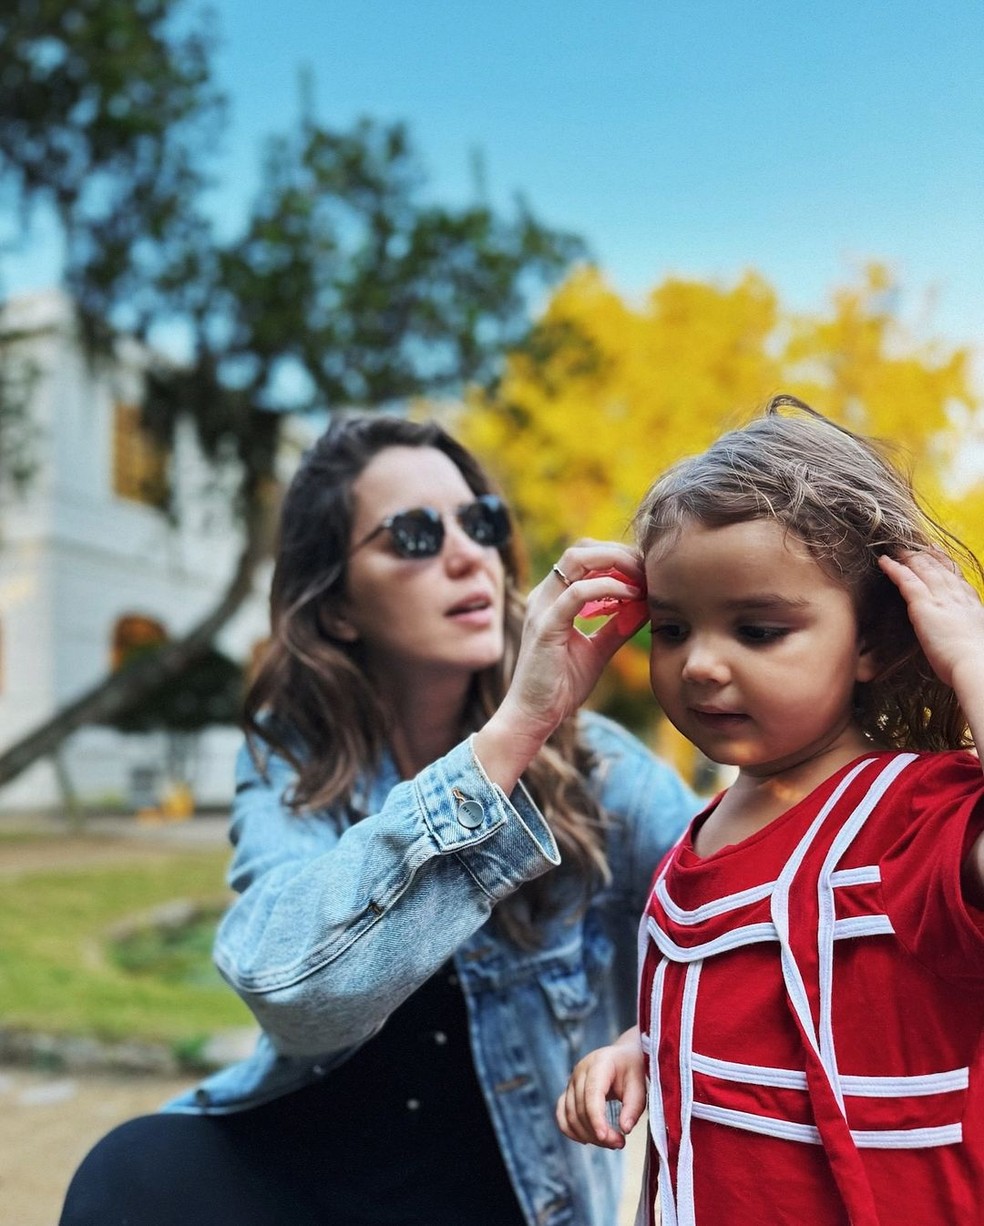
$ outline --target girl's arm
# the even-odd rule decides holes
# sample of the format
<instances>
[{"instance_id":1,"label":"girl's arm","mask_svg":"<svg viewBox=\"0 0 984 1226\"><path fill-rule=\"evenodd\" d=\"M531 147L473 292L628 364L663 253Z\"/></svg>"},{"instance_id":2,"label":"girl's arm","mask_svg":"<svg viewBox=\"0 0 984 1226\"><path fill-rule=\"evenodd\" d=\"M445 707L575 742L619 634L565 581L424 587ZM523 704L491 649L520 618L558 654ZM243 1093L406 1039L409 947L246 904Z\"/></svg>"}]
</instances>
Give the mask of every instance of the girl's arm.
<instances>
[{"instance_id":1,"label":"girl's arm","mask_svg":"<svg viewBox=\"0 0 984 1226\"><path fill-rule=\"evenodd\" d=\"M881 568L897 587L906 603L910 620L925 654L938 677L953 689L967 718L978 755L984 742L984 605L977 593L958 571L951 559L936 551L907 552L896 559L884 556L879 559ZM979 906L984 906L984 834L971 847L964 863L964 887L968 900Z\"/></svg>"},{"instance_id":2,"label":"girl's arm","mask_svg":"<svg viewBox=\"0 0 984 1226\"><path fill-rule=\"evenodd\" d=\"M623 1149L625 1137L637 1123L646 1105L646 1091L644 1061L639 1029L637 1025L622 1034L614 1044L595 1050L578 1062L571 1075L566 1091L559 1098L556 1109L556 1118L561 1131L572 1140L612 1149ZM622 1100L617 1129L608 1122L607 1101Z\"/></svg>"}]
</instances>

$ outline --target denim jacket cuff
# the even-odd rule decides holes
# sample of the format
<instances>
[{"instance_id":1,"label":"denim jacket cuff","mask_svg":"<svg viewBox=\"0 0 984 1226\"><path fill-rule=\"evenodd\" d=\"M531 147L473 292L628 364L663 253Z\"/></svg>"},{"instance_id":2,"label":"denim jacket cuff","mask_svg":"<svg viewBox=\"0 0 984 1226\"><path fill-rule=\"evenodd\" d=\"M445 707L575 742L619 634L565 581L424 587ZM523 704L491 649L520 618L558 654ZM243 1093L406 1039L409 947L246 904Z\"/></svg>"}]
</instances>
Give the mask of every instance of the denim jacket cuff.
<instances>
[{"instance_id":1,"label":"denim jacket cuff","mask_svg":"<svg viewBox=\"0 0 984 1226\"><path fill-rule=\"evenodd\" d=\"M488 778L474 754L470 738L416 776L416 788L421 808L430 831L443 854L458 854L483 891L496 900L513 892L521 884L560 864L560 854L550 827L520 782L509 797Z\"/></svg>"}]
</instances>

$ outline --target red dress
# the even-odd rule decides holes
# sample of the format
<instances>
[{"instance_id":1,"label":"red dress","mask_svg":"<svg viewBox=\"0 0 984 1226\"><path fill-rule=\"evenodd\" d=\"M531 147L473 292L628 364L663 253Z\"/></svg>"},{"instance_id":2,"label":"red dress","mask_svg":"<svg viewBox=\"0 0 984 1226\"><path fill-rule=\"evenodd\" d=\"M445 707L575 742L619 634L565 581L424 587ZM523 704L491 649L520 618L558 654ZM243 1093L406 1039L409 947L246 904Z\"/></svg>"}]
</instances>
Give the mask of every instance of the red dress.
<instances>
[{"instance_id":1,"label":"red dress","mask_svg":"<svg viewBox=\"0 0 984 1226\"><path fill-rule=\"evenodd\" d=\"M649 1077L650 1123L648 1182L639 1221L646 1222L658 1193L663 1226L928 1226L980 1226L984 1221L984 915L963 903L959 874L965 851L984 826L984 779L978 759L967 753L877 753L855 761L757 834L701 860L693 851L693 827L660 865L642 924L640 1019Z\"/></svg>"}]
</instances>

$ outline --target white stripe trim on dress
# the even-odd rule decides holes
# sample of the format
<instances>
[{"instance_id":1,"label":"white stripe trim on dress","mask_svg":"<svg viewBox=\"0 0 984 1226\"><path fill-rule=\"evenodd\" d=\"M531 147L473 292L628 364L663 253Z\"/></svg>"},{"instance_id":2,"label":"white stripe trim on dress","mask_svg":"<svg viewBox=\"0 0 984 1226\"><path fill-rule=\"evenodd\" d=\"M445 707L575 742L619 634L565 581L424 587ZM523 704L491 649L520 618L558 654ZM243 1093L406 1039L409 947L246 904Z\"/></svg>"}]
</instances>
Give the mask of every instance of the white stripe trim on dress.
<instances>
[{"instance_id":1,"label":"white stripe trim on dress","mask_svg":"<svg viewBox=\"0 0 984 1226\"><path fill-rule=\"evenodd\" d=\"M839 869L831 874L830 883L835 888L860 884L877 883L881 881L880 865L866 865L848 869Z\"/></svg>"},{"instance_id":2,"label":"white stripe trim on dress","mask_svg":"<svg viewBox=\"0 0 984 1226\"><path fill-rule=\"evenodd\" d=\"M665 960L660 962L654 974L650 998L650 1035L645 1036L644 1047L649 1051L649 1129L659 1161L659 1185L662 1226L677 1226L676 1208L673 1197L667 1145L667 1133L658 1060L657 1056L662 1022L662 1003L665 978L668 964Z\"/></svg>"},{"instance_id":3,"label":"white stripe trim on dress","mask_svg":"<svg viewBox=\"0 0 984 1226\"><path fill-rule=\"evenodd\" d=\"M861 801L836 832L822 863L816 885L819 916L818 933L818 956L819 1002L818 1035L821 1061L842 1111L845 1107L839 1085L838 1063L833 1028L833 948L837 929L834 893L831 879L844 855L857 837L874 810L900 773L916 758L916 754L900 754L887 762L878 772ZM842 926L842 934L852 930Z\"/></svg>"},{"instance_id":4,"label":"white stripe trim on dress","mask_svg":"<svg viewBox=\"0 0 984 1226\"><path fill-rule=\"evenodd\" d=\"M843 1093L855 1097L883 1098L925 1096L964 1090L969 1086L969 1068L965 1067L931 1074L883 1076L842 1075L840 1081ZM694 1052L692 1062L694 1071L736 1083L806 1091L807 1079L805 1073L798 1070L771 1066L761 1066L729 1061Z\"/></svg>"},{"instance_id":5,"label":"white stripe trim on dress","mask_svg":"<svg viewBox=\"0 0 984 1226\"><path fill-rule=\"evenodd\" d=\"M735 1110L695 1101L692 1109L694 1117L763 1135L810 1144L822 1144L819 1130L814 1126ZM851 1136L857 1148L896 1149L911 1149L935 1147L962 1142L962 1124L955 1124L912 1129L878 1130L851 1130Z\"/></svg>"},{"instance_id":6,"label":"white stripe trim on dress","mask_svg":"<svg viewBox=\"0 0 984 1226\"><path fill-rule=\"evenodd\" d=\"M681 906L672 899L664 879L661 875L653 891L669 918L683 926L692 926L770 897L777 883L773 880L723 896L689 910ZM879 865L868 865L837 871L832 875L831 883L834 888L880 882L881 874Z\"/></svg>"},{"instance_id":7,"label":"white stripe trim on dress","mask_svg":"<svg viewBox=\"0 0 984 1226\"><path fill-rule=\"evenodd\" d=\"M646 921L646 931L658 948L662 956L676 963L689 963L747 945L779 941L778 934L773 924L766 922L732 930L711 941L688 947L676 944L651 915ZM872 935L890 935L895 932L888 915L876 914L839 919L834 923L834 940L850 939Z\"/></svg>"},{"instance_id":8,"label":"white stripe trim on dress","mask_svg":"<svg viewBox=\"0 0 984 1226\"><path fill-rule=\"evenodd\" d=\"M656 895L669 917L681 925L696 925L707 919L718 916L762 900L770 896L776 883L771 881L714 899L691 910L687 910L675 903L669 894L665 881L661 878L657 883L655 890Z\"/></svg>"},{"instance_id":9,"label":"white stripe trim on dress","mask_svg":"<svg viewBox=\"0 0 984 1226\"><path fill-rule=\"evenodd\" d=\"M789 933L789 897L793 882L809 849L812 845L824 823L855 779L872 764L872 759L865 759L858 763L843 777L819 811L781 871L772 899L771 910L779 938L781 967L788 997L807 1041L821 1059L819 1042L814 1025L806 987L792 951Z\"/></svg>"},{"instance_id":10,"label":"white stripe trim on dress","mask_svg":"<svg viewBox=\"0 0 984 1226\"><path fill-rule=\"evenodd\" d=\"M746 945L778 940L774 925L770 921L731 930L712 940L690 947L679 945L661 928L653 916L648 916L647 929L663 956L677 963L691 963L713 955Z\"/></svg>"},{"instance_id":11,"label":"white stripe trim on dress","mask_svg":"<svg viewBox=\"0 0 984 1226\"><path fill-rule=\"evenodd\" d=\"M693 1154L691 1120L694 1097L692 1060L694 1023L702 962L689 963L685 976L680 1019L679 1067L681 1100L680 1113L680 1137L677 1159L677 1213L679 1226L695 1226L695 1213L693 1171Z\"/></svg>"},{"instance_id":12,"label":"white stripe trim on dress","mask_svg":"<svg viewBox=\"0 0 984 1226\"><path fill-rule=\"evenodd\" d=\"M844 918L836 920L834 924L833 937L834 941L873 935L893 935L895 930L889 917L885 914L871 914Z\"/></svg>"}]
</instances>

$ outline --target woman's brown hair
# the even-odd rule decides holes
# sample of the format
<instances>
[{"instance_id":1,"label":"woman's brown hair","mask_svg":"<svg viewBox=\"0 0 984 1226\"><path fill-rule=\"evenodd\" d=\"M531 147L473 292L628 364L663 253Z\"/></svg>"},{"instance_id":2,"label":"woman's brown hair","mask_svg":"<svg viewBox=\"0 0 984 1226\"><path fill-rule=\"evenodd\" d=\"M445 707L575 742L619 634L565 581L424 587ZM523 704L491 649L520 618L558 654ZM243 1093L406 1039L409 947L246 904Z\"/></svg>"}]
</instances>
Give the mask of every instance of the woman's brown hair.
<instances>
[{"instance_id":1,"label":"woman's brown hair","mask_svg":"<svg viewBox=\"0 0 984 1226\"><path fill-rule=\"evenodd\" d=\"M413 422L387 414L340 416L305 455L283 502L270 599L271 639L244 702L244 724L254 759L262 770L264 753L272 751L290 761L298 776L286 801L295 812L345 811L347 820L358 820L357 792L378 766L387 745L389 714L363 667L360 646L334 638L330 631L332 605L344 595L353 521L353 485L372 458L389 446L435 448L450 457L475 495L495 492L492 482L472 454L434 422ZM592 882L609 878L603 843L603 815L584 782L592 764L590 752L579 739L574 721L568 721L555 732L524 774L524 783L551 826L567 866L586 893ZM500 550L506 575L505 652L501 662L475 675L462 720L462 739L483 724L502 701L511 676L521 635L524 605L517 586L524 566L513 538ZM552 890L541 877L498 906L495 913L504 931L522 944L536 944L536 919L549 910Z\"/></svg>"}]
</instances>

